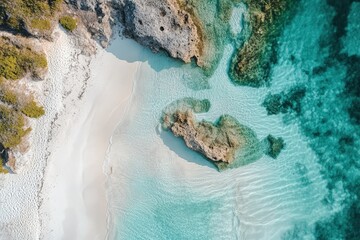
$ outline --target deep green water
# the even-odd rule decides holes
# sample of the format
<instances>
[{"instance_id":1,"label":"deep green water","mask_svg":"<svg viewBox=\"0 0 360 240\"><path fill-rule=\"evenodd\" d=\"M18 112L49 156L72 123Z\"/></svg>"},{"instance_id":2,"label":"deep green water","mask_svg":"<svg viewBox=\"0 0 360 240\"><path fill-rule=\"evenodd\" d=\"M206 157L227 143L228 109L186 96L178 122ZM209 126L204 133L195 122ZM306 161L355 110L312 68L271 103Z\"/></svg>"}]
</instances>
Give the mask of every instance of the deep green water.
<instances>
[{"instance_id":1,"label":"deep green water","mask_svg":"<svg viewBox=\"0 0 360 240\"><path fill-rule=\"evenodd\" d=\"M218 65L211 77L205 78L199 70L189 65L184 65L163 55L155 55L146 50L139 60L143 61L138 73L134 96L126 119L120 124L113 137L109 157L113 171L110 181L110 211L112 216L110 239L339 239L359 239L360 231L360 38L360 1L301 0L295 15L278 40L277 61L272 63L270 85L259 89L232 85L227 72L237 40L241 38L242 14L245 10L241 4L235 8L227 34L224 38L224 52L220 51ZM161 129L159 121L163 109L172 102L185 97L207 99L212 103L209 112L197 114L198 119L213 121L223 114L230 114L243 124L254 130L260 140L270 134L285 139L286 147L276 160L266 156L251 164L220 173L200 155L188 149L182 141ZM281 99L281 113L269 115L262 102L270 96L277 94ZM293 89L301 89L301 94L294 94Z\"/></svg>"}]
</instances>

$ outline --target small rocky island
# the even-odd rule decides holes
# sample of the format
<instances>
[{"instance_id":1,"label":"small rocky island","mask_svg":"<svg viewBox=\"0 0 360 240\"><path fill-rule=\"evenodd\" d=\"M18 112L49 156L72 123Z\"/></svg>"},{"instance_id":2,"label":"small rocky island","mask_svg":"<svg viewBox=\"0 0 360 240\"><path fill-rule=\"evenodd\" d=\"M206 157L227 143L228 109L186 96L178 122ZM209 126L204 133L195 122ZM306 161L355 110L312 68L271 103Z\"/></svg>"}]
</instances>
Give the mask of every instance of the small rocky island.
<instances>
[{"instance_id":1,"label":"small rocky island","mask_svg":"<svg viewBox=\"0 0 360 240\"><path fill-rule=\"evenodd\" d=\"M274 158L276 158L284 146L282 138L276 138L270 135L264 141L259 141L254 131L238 122L235 118L229 115L223 115L214 123L203 120L197 122L195 114L209 111L210 103L208 100L200 100L189 98L184 98L169 105L163 112L162 121L163 128L170 130L175 136L183 138L187 146L193 150L199 152L214 163L220 171L225 169L239 167L253 162L259 159L265 153Z\"/></svg>"}]
</instances>

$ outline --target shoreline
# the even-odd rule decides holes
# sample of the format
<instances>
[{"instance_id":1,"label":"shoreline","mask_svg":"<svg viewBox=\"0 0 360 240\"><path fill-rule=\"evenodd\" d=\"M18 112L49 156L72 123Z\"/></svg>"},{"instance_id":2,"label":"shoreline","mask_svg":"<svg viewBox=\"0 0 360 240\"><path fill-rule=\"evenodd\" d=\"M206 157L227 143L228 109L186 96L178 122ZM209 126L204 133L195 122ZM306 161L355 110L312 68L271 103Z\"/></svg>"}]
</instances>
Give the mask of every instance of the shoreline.
<instances>
[{"instance_id":1,"label":"shoreline","mask_svg":"<svg viewBox=\"0 0 360 240\"><path fill-rule=\"evenodd\" d=\"M26 83L36 93L46 109L46 114L37 122L32 122L33 132L30 136L31 148L24 156L19 156L19 174L0 176L0 202L4 202L0 207L0 239L91 239L105 239L109 227L110 215L107 207L107 179L109 172L105 173L107 153L112 134L123 117L134 91L135 78L141 61L136 54L140 55L143 49L132 40L116 36L106 50L97 45L96 54L89 56L82 55L81 48L86 46L79 45L74 37L58 29L54 31L54 42L42 41L49 63L49 70L44 81L38 82L31 81Z\"/></svg>"},{"instance_id":2,"label":"shoreline","mask_svg":"<svg viewBox=\"0 0 360 240\"><path fill-rule=\"evenodd\" d=\"M126 113L128 113L131 107L131 104L133 100L136 87L136 84L138 76L137 76L141 64L138 64L137 69L135 74L135 78L133 82L131 94L129 96L128 100L123 108L119 109L120 108L113 109L116 111L122 112L122 114L118 119L116 123L113 127L111 135L108 141L108 146L106 150L103 167L103 172L105 176L106 196L105 194L106 200L106 226L107 226L105 239L109 239L110 234L111 230L111 226L114 227L114 218L113 214L110 210L110 204L113 199L111 199L111 179L110 179L112 172L112 168L110 162L111 161L110 156L111 149L112 147L114 134L116 130L126 119Z\"/></svg>"},{"instance_id":3,"label":"shoreline","mask_svg":"<svg viewBox=\"0 0 360 240\"><path fill-rule=\"evenodd\" d=\"M44 188L43 194L48 196L50 201L44 203L44 213L54 217L45 229L45 235L56 237L63 236L63 239L73 238L80 239L89 239L89 235L94 239L104 239L108 230L109 215L107 207L106 190L106 175L104 171L104 167L109 142L114 130L125 112L128 101L132 96L135 77L139 63L122 60L115 56L120 54L99 48L97 53L92 57L89 67L88 78L88 84L81 107L71 123L67 124L63 138L59 141L61 148L54 149L50 162L45 182L49 183L48 187ZM111 43L115 45L119 44L119 50L128 49L128 45L133 41L116 37ZM65 198L60 203L54 204L50 202L59 197ZM68 153L64 158L64 152Z\"/></svg>"}]
</instances>

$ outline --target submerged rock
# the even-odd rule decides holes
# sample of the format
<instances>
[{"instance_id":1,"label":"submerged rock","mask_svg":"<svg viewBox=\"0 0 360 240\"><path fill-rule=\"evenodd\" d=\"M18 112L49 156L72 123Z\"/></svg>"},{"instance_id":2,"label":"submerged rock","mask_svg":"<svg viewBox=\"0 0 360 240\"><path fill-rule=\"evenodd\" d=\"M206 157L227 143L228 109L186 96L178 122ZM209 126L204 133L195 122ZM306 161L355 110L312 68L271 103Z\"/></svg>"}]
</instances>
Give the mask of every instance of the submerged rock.
<instances>
[{"instance_id":1,"label":"submerged rock","mask_svg":"<svg viewBox=\"0 0 360 240\"><path fill-rule=\"evenodd\" d=\"M268 143L268 149L266 152L266 154L275 159L276 159L282 150L285 146L284 140L281 137L277 138L271 135L268 135L266 139Z\"/></svg>"},{"instance_id":2,"label":"submerged rock","mask_svg":"<svg viewBox=\"0 0 360 240\"><path fill-rule=\"evenodd\" d=\"M187 97L185 104L181 105L181 101L176 102L179 106L178 110L172 111L165 111L162 118L164 128L171 130L174 135L183 138L187 146L193 150L199 152L214 163L220 170L241 166L255 161L263 155L262 147L254 132L249 128L241 124L234 118L228 115L223 115L214 123L203 120L204 121L196 121L194 110L186 103L190 100ZM198 104L194 106L202 105L202 101L193 99Z\"/></svg>"},{"instance_id":3,"label":"submerged rock","mask_svg":"<svg viewBox=\"0 0 360 240\"><path fill-rule=\"evenodd\" d=\"M163 118L162 120L163 128L167 129L171 127L171 126L175 121L174 117L174 113L178 111L183 112L192 111L190 112L199 113L203 113L208 112L211 106L210 100L206 99L200 100L188 97L187 97L175 101L168 105L163 112Z\"/></svg>"},{"instance_id":4,"label":"submerged rock","mask_svg":"<svg viewBox=\"0 0 360 240\"><path fill-rule=\"evenodd\" d=\"M290 20L293 15L292 13L297 5L297 2L293 0L266 0L262 1L254 0L244 0L249 10L249 15L247 18L248 25L245 30L247 33L247 39L234 54L229 72L230 77L235 84L255 87L259 87L269 82L271 65L277 61L278 38L283 30L286 23Z\"/></svg>"},{"instance_id":5,"label":"submerged rock","mask_svg":"<svg viewBox=\"0 0 360 240\"><path fill-rule=\"evenodd\" d=\"M300 114L301 112L301 101L304 97L306 93L306 89L304 87L298 86L291 89L287 92L282 92L278 94L269 94L265 99L263 103L263 105L266 109L268 113L268 115L272 115L282 113L287 113L291 111L295 112L296 114Z\"/></svg>"}]
</instances>

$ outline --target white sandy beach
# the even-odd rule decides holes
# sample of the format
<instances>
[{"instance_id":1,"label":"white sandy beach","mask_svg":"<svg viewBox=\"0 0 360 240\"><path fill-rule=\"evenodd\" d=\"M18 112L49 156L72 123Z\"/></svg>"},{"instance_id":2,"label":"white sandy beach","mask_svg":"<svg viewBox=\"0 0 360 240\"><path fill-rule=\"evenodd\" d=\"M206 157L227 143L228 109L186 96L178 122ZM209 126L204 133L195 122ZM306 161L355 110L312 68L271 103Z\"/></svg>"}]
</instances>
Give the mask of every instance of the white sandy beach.
<instances>
[{"instance_id":1,"label":"white sandy beach","mask_svg":"<svg viewBox=\"0 0 360 240\"><path fill-rule=\"evenodd\" d=\"M120 122L132 96L135 82L135 77L139 63L132 60L141 54L142 48L131 40L116 38L110 48L112 52L99 48L98 53L90 58L81 55L79 50L75 48L73 40L63 32L56 30L57 39L52 43L47 43L46 49L49 60L49 71L46 82L30 83L44 93L42 101L46 109L46 115L36 123L31 140L32 146L26 157L28 162L20 173L16 175L8 175L1 179L0 203L0 239L105 239L107 231L106 175L104 173L104 162L112 133L116 126Z\"/></svg>"}]
</instances>

